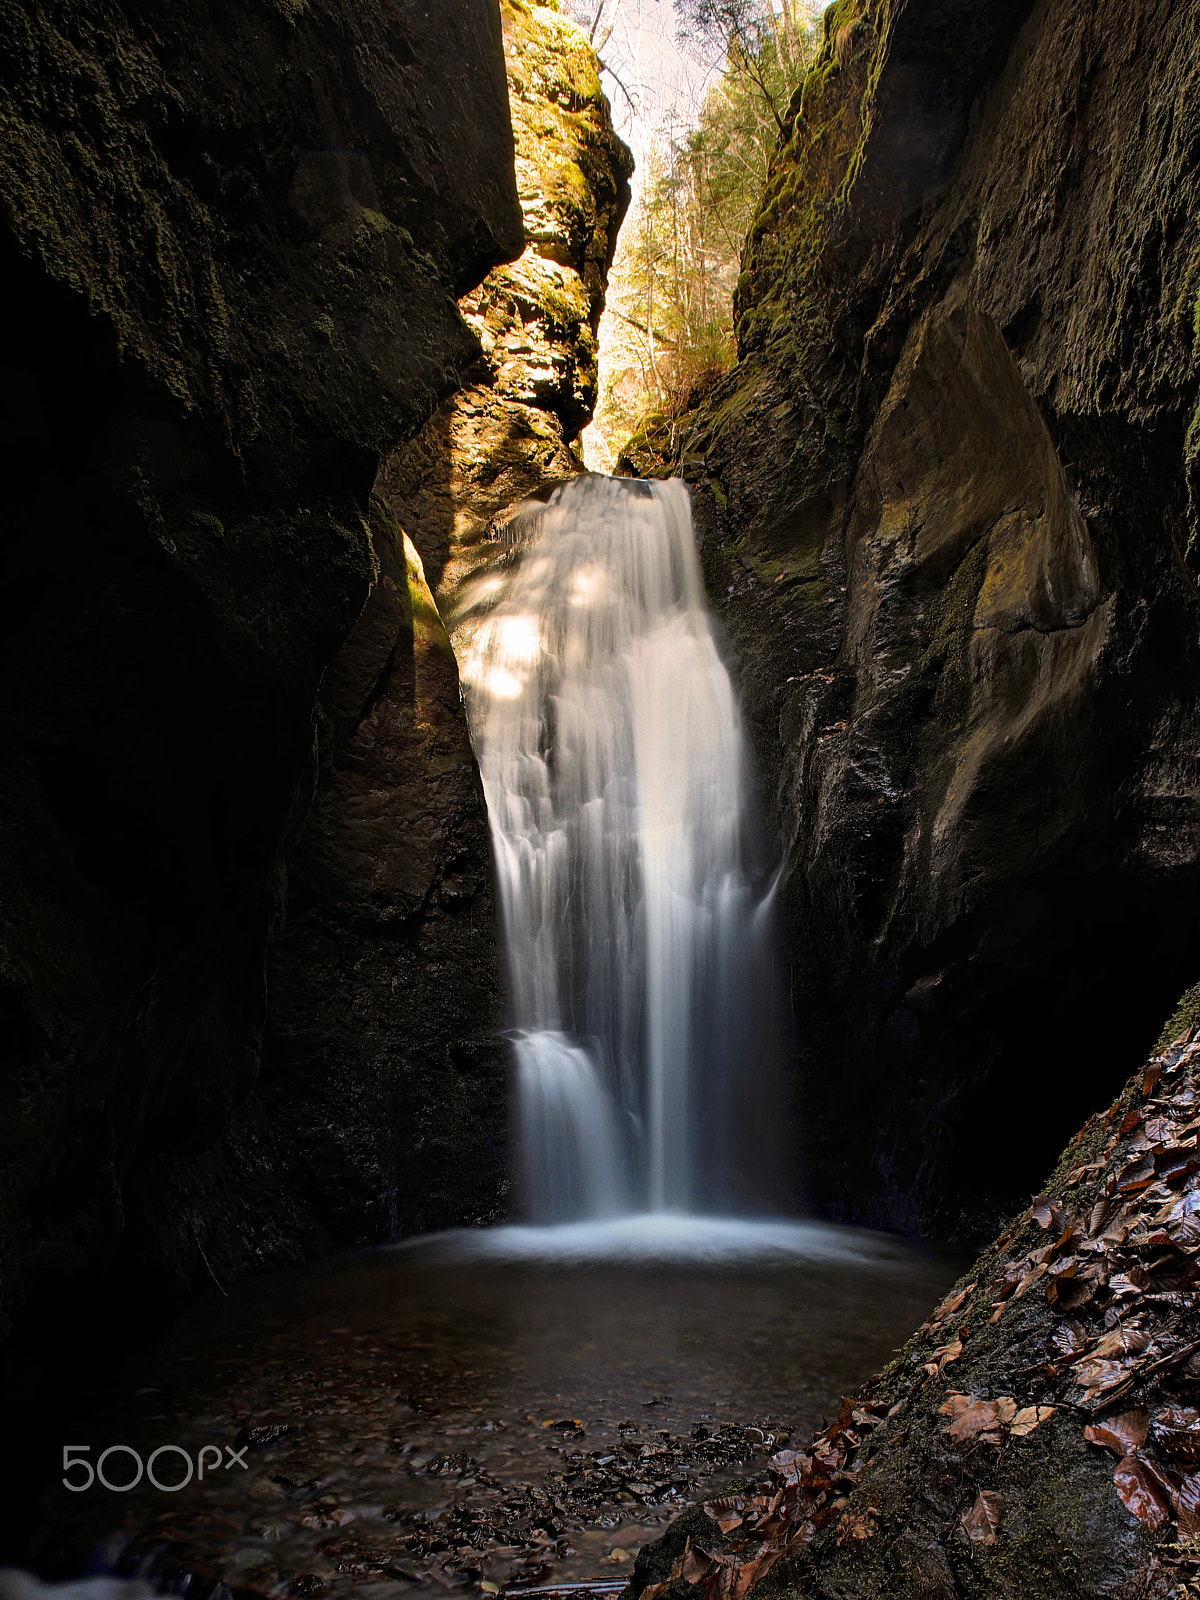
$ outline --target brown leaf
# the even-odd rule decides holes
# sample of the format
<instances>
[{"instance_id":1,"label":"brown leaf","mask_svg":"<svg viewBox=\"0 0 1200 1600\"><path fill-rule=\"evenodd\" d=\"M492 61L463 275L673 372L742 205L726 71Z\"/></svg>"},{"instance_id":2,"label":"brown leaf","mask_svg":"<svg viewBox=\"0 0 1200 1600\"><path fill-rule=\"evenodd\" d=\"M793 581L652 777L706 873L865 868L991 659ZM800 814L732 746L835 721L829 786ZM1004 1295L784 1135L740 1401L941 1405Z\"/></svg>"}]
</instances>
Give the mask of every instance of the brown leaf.
<instances>
[{"instance_id":1,"label":"brown leaf","mask_svg":"<svg viewBox=\"0 0 1200 1600\"><path fill-rule=\"evenodd\" d=\"M1015 1290L1024 1274L1024 1266L1017 1264L1010 1264L1001 1277L994 1291L999 1299L1006 1299Z\"/></svg>"},{"instance_id":2,"label":"brown leaf","mask_svg":"<svg viewBox=\"0 0 1200 1600\"><path fill-rule=\"evenodd\" d=\"M1073 1276L1053 1279L1047 1290L1047 1299L1060 1310L1071 1311L1079 1309L1090 1302L1094 1297L1100 1285L1098 1278L1084 1278Z\"/></svg>"},{"instance_id":3,"label":"brown leaf","mask_svg":"<svg viewBox=\"0 0 1200 1600\"><path fill-rule=\"evenodd\" d=\"M880 1512L875 1506L869 1506L861 1511L845 1510L839 1522L837 1532L837 1542L839 1546L851 1541L858 1542L871 1538L879 1529Z\"/></svg>"},{"instance_id":4,"label":"brown leaf","mask_svg":"<svg viewBox=\"0 0 1200 1600\"><path fill-rule=\"evenodd\" d=\"M1155 1165L1151 1158L1142 1158L1125 1167L1118 1178L1117 1187L1118 1192L1124 1194L1135 1194L1146 1188L1155 1180Z\"/></svg>"},{"instance_id":5,"label":"brown leaf","mask_svg":"<svg viewBox=\"0 0 1200 1600\"><path fill-rule=\"evenodd\" d=\"M1191 1176L1200 1169L1200 1163L1194 1152L1181 1150L1169 1150L1154 1157L1157 1174L1165 1183L1175 1186L1183 1179Z\"/></svg>"},{"instance_id":6,"label":"brown leaf","mask_svg":"<svg viewBox=\"0 0 1200 1600\"><path fill-rule=\"evenodd\" d=\"M1019 1409L1012 1423L1011 1430L1013 1437L1026 1437L1056 1412L1053 1406L1031 1406Z\"/></svg>"},{"instance_id":7,"label":"brown leaf","mask_svg":"<svg viewBox=\"0 0 1200 1600\"><path fill-rule=\"evenodd\" d=\"M1102 1359L1131 1354L1140 1354L1148 1348L1151 1341L1151 1335L1147 1330L1136 1324L1127 1324L1114 1329L1100 1338L1092 1355Z\"/></svg>"},{"instance_id":8,"label":"brown leaf","mask_svg":"<svg viewBox=\"0 0 1200 1600\"><path fill-rule=\"evenodd\" d=\"M1152 1095L1157 1087L1163 1072L1163 1064L1159 1062L1152 1062L1143 1069L1142 1090L1144 1098Z\"/></svg>"},{"instance_id":9,"label":"brown leaf","mask_svg":"<svg viewBox=\"0 0 1200 1600\"><path fill-rule=\"evenodd\" d=\"M1114 1481L1119 1497L1134 1516L1153 1532L1170 1520L1169 1500L1162 1487L1162 1481L1149 1463L1136 1454L1131 1454L1120 1462L1114 1472Z\"/></svg>"},{"instance_id":10,"label":"brown leaf","mask_svg":"<svg viewBox=\"0 0 1200 1600\"><path fill-rule=\"evenodd\" d=\"M975 1401L972 1396L959 1392L951 1392L938 1410L938 1415L949 1416L954 1419L963 1414Z\"/></svg>"},{"instance_id":11,"label":"brown leaf","mask_svg":"<svg viewBox=\"0 0 1200 1600\"><path fill-rule=\"evenodd\" d=\"M979 1491L976 1502L961 1519L961 1524L972 1541L987 1546L994 1545L1003 1512L1003 1498L997 1491Z\"/></svg>"},{"instance_id":12,"label":"brown leaf","mask_svg":"<svg viewBox=\"0 0 1200 1600\"><path fill-rule=\"evenodd\" d=\"M1109 1280L1109 1287L1117 1297L1138 1295L1149 1285L1150 1277L1146 1269L1138 1265L1133 1265L1124 1273L1113 1274Z\"/></svg>"},{"instance_id":13,"label":"brown leaf","mask_svg":"<svg viewBox=\"0 0 1200 1600\"><path fill-rule=\"evenodd\" d=\"M1053 1336L1053 1344L1063 1355L1070 1356L1078 1355L1086 1348L1088 1341L1087 1335L1081 1323L1076 1318L1068 1318L1058 1325Z\"/></svg>"},{"instance_id":14,"label":"brown leaf","mask_svg":"<svg viewBox=\"0 0 1200 1600\"><path fill-rule=\"evenodd\" d=\"M1138 1408L1086 1427L1084 1431L1084 1439L1110 1449L1121 1458L1133 1455L1146 1441L1149 1425L1149 1416L1146 1410Z\"/></svg>"},{"instance_id":15,"label":"brown leaf","mask_svg":"<svg viewBox=\"0 0 1200 1600\"><path fill-rule=\"evenodd\" d=\"M976 1286L976 1282L972 1282L960 1291L952 1292L933 1313L931 1321L944 1321L960 1309Z\"/></svg>"},{"instance_id":16,"label":"brown leaf","mask_svg":"<svg viewBox=\"0 0 1200 1600\"><path fill-rule=\"evenodd\" d=\"M1193 1535L1200 1531L1200 1472L1184 1478L1174 1490L1171 1501L1182 1533Z\"/></svg>"},{"instance_id":17,"label":"brown leaf","mask_svg":"<svg viewBox=\"0 0 1200 1600\"><path fill-rule=\"evenodd\" d=\"M1091 1357L1079 1363L1075 1370L1076 1381L1081 1387L1099 1392L1115 1387L1125 1377L1125 1368L1116 1362Z\"/></svg>"},{"instance_id":18,"label":"brown leaf","mask_svg":"<svg viewBox=\"0 0 1200 1600\"><path fill-rule=\"evenodd\" d=\"M1171 1227L1182 1223L1192 1215L1200 1215L1200 1190L1194 1189L1179 1197L1170 1199L1153 1218L1155 1225Z\"/></svg>"},{"instance_id":19,"label":"brown leaf","mask_svg":"<svg viewBox=\"0 0 1200 1600\"><path fill-rule=\"evenodd\" d=\"M939 1347L932 1352L932 1360L937 1362L938 1371L960 1358L963 1350L963 1344L961 1340L960 1339Z\"/></svg>"},{"instance_id":20,"label":"brown leaf","mask_svg":"<svg viewBox=\"0 0 1200 1600\"><path fill-rule=\"evenodd\" d=\"M1154 1414L1154 1425L1156 1429L1161 1426L1174 1429L1190 1429L1200 1425L1200 1411L1193 1407L1170 1403L1159 1408Z\"/></svg>"},{"instance_id":21,"label":"brown leaf","mask_svg":"<svg viewBox=\"0 0 1200 1600\"><path fill-rule=\"evenodd\" d=\"M1069 1171L1064 1181L1064 1187L1074 1186L1082 1178L1103 1169L1104 1164L1103 1160L1075 1166Z\"/></svg>"},{"instance_id":22,"label":"brown leaf","mask_svg":"<svg viewBox=\"0 0 1200 1600\"><path fill-rule=\"evenodd\" d=\"M1014 1292L1013 1299L1020 1299L1045 1275L1048 1269L1046 1261L1042 1261L1031 1271L1023 1275Z\"/></svg>"},{"instance_id":23,"label":"brown leaf","mask_svg":"<svg viewBox=\"0 0 1200 1600\"><path fill-rule=\"evenodd\" d=\"M744 1507L737 1501L722 1500L714 1502L706 1503L703 1508L704 1512L720 1529L721 1533L727 1533L742 1524ZM637 1492L636 1486L630 1485L633 1490Z\"/></svg>"},{"instance_id":24,"label":"brown leaf","mask_svg":"<svg viewBox=\"0 0 1200 1600\"><path fill-rule=\"evenodd\" d=\"M683 1552L674 1562L670 1571L669 1580L671 1584L680 1579L688 1583L696 1583L711 1569L713 1562L707 1554L693 1546L690 1535L686 1540Z\"/></svg>"},{"instance_id":25,"label":"brown leaf","mask_svg":"<svg viewBox=\"0 0 1200 1600\"><path fill-rule=\"evenodd\" d=\"M1095 1237L1099 1235L1116 1209L1111 1199L1105 1197L1096 1201L1089 1218L1088 1231L1089 1237Z\"/></svg>"},{"instance_id":26,"label":"brown leaf","mask_svg":"<svg viewBox=\"0 0 1200 1600\"><path fill-rule=\"evenodd\" d=\"M1149 1294L1172 1294L1189 1287L1200 1274L1200 1266L1194 1261L1176 1259L1166 1270L1158 1269L1153 1271L1146 1289Z\"/></svg>"},{"instance_id":27,"label":"brown leaf","mask_svg":"<svg viewBox=\"0 0 1200 1600\"><path fill-rule=\"evenodd\" d=\"M1171 1404L1158 1408L1153 1417L1152 1428L1155 1442L1164 1453L1178 1460L1189 1462L1200 1462L1200 1415L1195 1408Z\"/></svg>"},{"instance_id":28,"label":"brown leaf","mask_svg":"<svg viewBox=\"0 0 1200 1600\"><path fill-rule=\"evenodd\" d=\"M1006 1424L1012 1421L1016 1414L1016 1403L1010 1399L1002 1399L994 1401L975 1400L951 1420L948 1431L952 1442L962 1443L971 1438L996 1429L998 1424Z\"/></svg>"},{"instance_id":29,"label":"brown leaf","mask_svg":"<svg viewBox=\"0 0 1200 1600\"><path fill-rule=\"evenodd\" d=\"M1134 1130L1142 1122L1142 1112L1134 1106L1124 1117L1117 1130L1118 1137L1126 1135Z\"/></svg>"}]
</instances>

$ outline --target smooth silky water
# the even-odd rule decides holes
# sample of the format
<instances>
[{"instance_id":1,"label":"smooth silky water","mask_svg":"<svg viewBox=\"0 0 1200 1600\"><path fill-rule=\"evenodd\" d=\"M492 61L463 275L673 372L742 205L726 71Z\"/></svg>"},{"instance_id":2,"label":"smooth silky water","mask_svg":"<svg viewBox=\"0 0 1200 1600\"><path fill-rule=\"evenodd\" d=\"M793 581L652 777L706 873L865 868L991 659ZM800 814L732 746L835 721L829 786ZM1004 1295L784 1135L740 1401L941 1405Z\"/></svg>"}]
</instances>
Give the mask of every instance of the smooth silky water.
<instances>
[{"instance_id":1,"label":"smooth silky water","mask_svg":"<svg viewBox=\"0 0 1200 1600\"><path fill-rule=\"evenodd\" d=\"M771 886L762 853L738 706L707 609L685 485L587 476L560 486L540 513L524 519L527 545L503 596L476 622L461 673L491 824L515 1030L517 1132L528 1215L541 1225L654 1213L762 1212L785 1194L780 1022Z\"/></svg>"},{"instance_id":2,"label":"smooth silky water","mask_svg":"<svg viewBox=\"0 0 1200 1600\"><path fill-rule=\"evenodd\" d=\"M101 1565L183 1567L264 1596L366 1590L373 1595L624 1580L630 1551L735 1471L758 1468L786 1434L804 1438L918 1325L955 1276L959 1263L888 1237L781 1215L790 1188L771 874L758 837L737 702L705 606L685 486L584 477L559 489L546 507L522 519L526 542L506 587L492 577L456 637L495 845L516 1062L514 1129L525 1219L502 1228L435 1235L244 1285L189 1316L176 1338L90 1407L80 1442L178 1446L192 1454L252 1429L247 1471L221 1472L171 1494L141 1483L125 1493L50 1491L34 1560L68 1571L90 1547Z\"/></svg>"}]
</instances>

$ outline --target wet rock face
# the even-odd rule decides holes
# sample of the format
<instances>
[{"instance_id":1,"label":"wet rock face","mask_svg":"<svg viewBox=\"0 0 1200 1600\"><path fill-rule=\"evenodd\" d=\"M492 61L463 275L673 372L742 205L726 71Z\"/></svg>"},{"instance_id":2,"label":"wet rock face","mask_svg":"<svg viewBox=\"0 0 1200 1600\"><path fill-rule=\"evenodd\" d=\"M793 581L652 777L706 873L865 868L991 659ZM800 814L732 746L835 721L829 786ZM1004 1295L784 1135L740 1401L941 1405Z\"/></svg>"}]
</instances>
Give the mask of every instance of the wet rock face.
<instances>
[{"instance_id":1,"label":"wet rock face","mask_svg":"<svg viewBox=\"0 0 1200 1600\"><path fill-rule=\"evenodd\" d=\"M258 4L228 12L179 3L119 9L5 2L0 23L7 100L0 250L13 309L4 435L6 498L0 675L0 1008L4 1078L0 1134L0 1244L6 1264L1 1327L32 1286L61 1283L84 1264L104 1273L122 1251L144 1281L181 1288L292 1255L320 1234L311 1213L282 1182L275 1128L254 1096L266 1003L265 948L284 899L283 856L300 831L314 785L314 696L380 573L366 511L379 457L417 429L479 351L453 300L522 246L498 18L489 0L423 5Z\"/></svg>"},{"instance_id":2,"label":"wet rock face","mask_svg":"<svg viewBox=\"0 0 1200 1600\"><path fill-rule=\"evenodd\" d=\"M487 817L459 694L456 663L437 608L450 615L459 583L507 548L492 534L491 519L544 482L579 470L569 446L595 401L595 335L618 224L628 198L629 155L613 133L592 50L556 7L508 0L501 8L525 246L517 261L497 268L459 303L485 352L462 389L384 464L376 507L376 546L382 577L320 693L322 762L313 812L289 866L289 919L272 953L263 1079L294 1181L337 1241L357 1244L404 1232L497 1220L508 1198L507 1047L495 1032L502 1024Z\"/></svg>"},{"instance_id":3,"label":"wet rock face","mask_svg":"<svg viewBox=\"0 0 1200 1600\"><path fill-rule=\"evenodd\" d=\"M1089 0L1064 5L831 7L824 51L799 96L746 250L738 293L740 362L696 421L681 464L694 486L709 586L740 661L745 699L786 861L802 1107L815 1200L839 1216L942 1230L1030 1188L1073 1119L1083 1052L1097 1075L1143 1045L1195 961L1191 906L1200 867L1200 611L1196 596L1194 455L1200 250L1195 81L1200 8L1144 4L1121 26Z\"/></svg>"},{"instance_id":4,"label":"wet rock face","mask_svg":"<svg viewBox=\"0 0 1200 1600\"><path fill-rule=\"evenodd\" d=\"M501 1022L487 817L459 691L457 664L414 547L377 500L372 526L380 574L368 602L322 685L319 713L320 776L310 817L288 865L287 921L271 947L261 1095L280 1138L282 1167L337 1244L371 1244L403 1232L498 1220L507 1190L507 1045L495 1033Z\"/></svg>"},{"instance_id":5,"label":"wet rock face","mask_svg":"<svg viewBox=\"0 0 1200 1600\"><path fill-rule=\"evenodd\" d=\"M439 605L448 616L457 611L472 577L506 551L495 526L519 500L581 469L571 445L591 417L597 394L597 331L618 230L628 204L632 155L613 130L594 53L580 29L561 15L556 1L502 0L501 10L526 248L518 261L495 270L460 303L485 352L462 391L442 405L418 438L394 453L381 472L378 487L419 550Z\"/></svg>"}]
</instances>

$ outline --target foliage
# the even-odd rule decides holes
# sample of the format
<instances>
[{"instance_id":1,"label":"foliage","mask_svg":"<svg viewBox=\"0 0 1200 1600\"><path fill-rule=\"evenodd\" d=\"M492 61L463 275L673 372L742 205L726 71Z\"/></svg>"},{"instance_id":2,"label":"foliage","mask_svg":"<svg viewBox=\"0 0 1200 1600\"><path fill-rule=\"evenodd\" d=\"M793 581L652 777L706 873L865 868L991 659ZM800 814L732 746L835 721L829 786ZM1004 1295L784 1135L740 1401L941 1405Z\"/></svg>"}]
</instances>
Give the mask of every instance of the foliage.
<instances>
[{"instance_id":1,"label":"foliage","mask_svg":"<svg viewBox=\"0 0 1200 1600\"><path fill-rule=\"evenodd\" d=\"M806 0L675 0L679 33L688 48L718 65L693 127L661 133L648 153L638 198L622 233L610 279L607 339L613 351L599 422L609 441L621 441L655 414L675 418L699 404L734 359L733 300L743 243L764 186L791 97L816 53L817 15Z\"/></svg>"}]
</instances>

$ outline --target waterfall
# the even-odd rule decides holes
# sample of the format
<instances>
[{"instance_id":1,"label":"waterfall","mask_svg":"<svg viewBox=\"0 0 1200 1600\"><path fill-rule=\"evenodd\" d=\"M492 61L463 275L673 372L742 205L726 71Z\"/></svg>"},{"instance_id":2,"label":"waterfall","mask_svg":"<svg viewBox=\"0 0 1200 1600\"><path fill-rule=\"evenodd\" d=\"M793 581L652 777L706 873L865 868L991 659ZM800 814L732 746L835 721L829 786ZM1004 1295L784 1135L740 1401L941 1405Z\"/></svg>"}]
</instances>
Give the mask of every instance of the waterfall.
<instances>
[{"instance_id":1,"label":"waterfall","mask_svg":"<svg viewBox=\"0 0 1200 1600\"><path fill-rule=\"evenodd\" d=\"M692 1212L761 1204L776 1161L774 938L758 865L742 730L734 691L708 617L685 485L586 476L561 485L531 524L525 547L499 602L483 615L464 655L462 677L492 828L515 1027L518 1127L530 1216L542 1224L650 1211Z\"/></svg>"}]
</instances>

